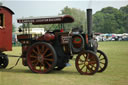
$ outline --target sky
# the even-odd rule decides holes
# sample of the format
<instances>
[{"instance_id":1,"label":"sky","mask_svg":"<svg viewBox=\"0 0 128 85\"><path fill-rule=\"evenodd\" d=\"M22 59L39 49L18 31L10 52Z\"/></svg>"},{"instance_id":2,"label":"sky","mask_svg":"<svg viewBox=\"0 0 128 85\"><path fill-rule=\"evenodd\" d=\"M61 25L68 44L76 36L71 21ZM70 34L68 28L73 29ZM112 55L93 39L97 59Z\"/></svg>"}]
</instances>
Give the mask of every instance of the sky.
<instances>
[{"instance_id":1,"label":"sky","mask_svg":"<svg viewBox=\"0 0 128 85\"><path fill-rule=\"evenodd\" d=\"M93 12L93 15L96 11L100 11L102 8L110 6L118 9L123 6L124 6L128 5L128 0L0 0L3 4L3 6L6 6L12 10L15 14L14 16L13 14L13 22L18 28L19 24L17 23L17 19L22 17L37 16L51 16L58 15L65 6L67 6L71 8L75 8L83 10L86 12L86 9L91 8L92 8Z\"/></svg>"}]
</instances>

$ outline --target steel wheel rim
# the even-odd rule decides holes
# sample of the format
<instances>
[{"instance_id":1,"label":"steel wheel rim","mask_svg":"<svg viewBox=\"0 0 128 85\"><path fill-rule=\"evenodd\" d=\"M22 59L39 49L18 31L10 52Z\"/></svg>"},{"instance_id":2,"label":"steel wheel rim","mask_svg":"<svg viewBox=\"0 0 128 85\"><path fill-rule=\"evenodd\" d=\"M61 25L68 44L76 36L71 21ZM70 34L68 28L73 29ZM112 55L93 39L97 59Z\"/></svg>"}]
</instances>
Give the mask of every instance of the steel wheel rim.
<instances>
[{"instance_id":1,"label":"steel wheel rim","mask_svg":"<svg viewBox=\"0 0 128 85\"><path fill-rule=\"evenodd\" d=\"M106 54L100 50L97 50L97 57L98 55L100 65L99 66L98 72L102 72L106 69L108 64L108 60Z\"/></svg>"},{"instance_id":2,"label":"steel wheel rim","mask_svg":"<svg viewBox=\"0 0 128 85\"><path fill-rule=\"evenodd\" d=\"M48 44L44 43L36 43L38 44L34 44L31 48L28 53L27 60L29 66L32 71L38 73L46 73L51 71L55 65L56 63L56 58L55 53L54 53L52 48L50 48L50 46Z\"/></svg>"},{"instance_id":3,"label":"steel wheel rim","mask_svg":"<svg viewBox=\"0 0 128 85\"><path fill-rule=\"evenodd\" d=\"M96 73L99 67L99 61L97 57L93 52L89 51L85 51L81 53L77 56L75 65L76 65L77 70L80 74L85 75L92 75Z\"/></svg>"}]
</instances>

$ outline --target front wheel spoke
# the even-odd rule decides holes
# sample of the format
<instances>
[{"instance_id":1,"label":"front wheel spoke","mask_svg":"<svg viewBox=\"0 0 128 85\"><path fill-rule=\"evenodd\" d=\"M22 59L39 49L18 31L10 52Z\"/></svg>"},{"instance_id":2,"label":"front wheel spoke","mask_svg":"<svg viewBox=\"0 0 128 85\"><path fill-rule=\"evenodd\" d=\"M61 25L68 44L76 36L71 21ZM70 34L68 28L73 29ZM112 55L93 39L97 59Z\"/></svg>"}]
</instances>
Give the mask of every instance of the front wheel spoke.
<instances>
[{"instance_id":1,"label":"front wheel spoke","mask_svg":"<svg viewBox=\"0 0 128 85\"><path fill-rule=\"evenodd\" d=\"M101 55L101 53L99 56L100 59Z\"/></svg>"},{"instance_id":2,"label":"front wheel spoke","mask_svg":"<svg viewBox=\"0 0 128 85\"><path fill-rule=\"evenodd\" d=\"M101 68L103 67L99 66L100 69L103 69Z\"/></svg>"},{"instance_id":3,"label":"front wheel spoke","mask_svg":"<svg viewBox=\"0 0 128 85\"><path fill-rule=\"evenodd\" d=\"M87 55L86 57L84 53L83 55L86 60Z\"/></svg>"},{"instance_id":4,"label":"front wheel spoke","mask_svg":"<svg viewBox=\"0 0 128 85\"><path fill-rule=\"evenodd\" d=\"M91 71L95 71L97 66L94 65L96 64L91 64L91 68L90 69Z\"/></svg>"},{"instance_id":5,"label":"front wheel spoke","mask_svg":"<svg viewBox=\"0 0 128 85\"><path fill-rule=\"evenodd\" d=\"M88 62L90 66L91 63L92 64L96 64L96 61L92 61Z\"/></svg>"},{"instance_id":6,"label":"front wheel spoke","mask_svg":"<svg viewBox=\"0 0 128 85\"><path fill-rule=\"evenodd\" d=\"M85 72L87 73L88 70L87 67Z\"/></svg>"},{"instance_id":7,"label":"front wheel spoke","mask_svg":"<svg viewBox=\"0 0 128 85\"><path fill-rule=\"evenodd\" d=\"M87 54L86 59L87 62L89 58L89 54Z\"/></svg>"},{"instance_id":8,"label":"front wheel spoke","mask_svg":"<svg viewBox=\"0 0 128 85\"><path fill-rule=\"evenodd\" d=\"M94 56L93 55L89 57L90 60L94 60Z\"/></svg>"},{"instance_id":9,"label":"front wheel spoke","mask_svg":"<svg viewBox=\"0 0 128 85\"><path fill-rule=\"evenodd\" d=\"M78 63L78 65L83 65L84 63L83 61L82 63Z\"/></svg>"},{"instance_id":10,"label":"front wheel spoke","mask_svg":"<svg viewBox=\"0 0 128 85\"><path fill-rule=\"evenodd\" d=\"M96 67L93 65L91 65L91 69L89 66L88 68L90 72L93 72L94 71ZM93 68L94 68L94 69L93 70Z\"/></svg>"},{"instance_id":11,"label":"front wheel spoke","mask_svg":"<svg viewBox=\"0 0 128 85\"><path fill-rule=\"evenodd\" d=\"M86 62L84 60L80 59L78 60L81 62Z\"/></svg>"},{"instance_id":12,"label":"front wheel spoke","mask_svg":"<svg viewBox=\"0 0 128 85\"><path fill-rule=\"evenodd\" d=\"M96 66L93 65L95 64L91 65L93 69L94 67L96 70Z\"/></svg>"},{"instance_id":13,"label":"front wheel spoke","mask_svg":"<svg viewBox=\"0 0 128 85\"><path fill-rule=\"evenodd\" d=\"M100 64L104 64L106 63L100 62Z\"/></svg>"},{"instance_id":14,"label":"front wheel spoke","mask_svg":"<svg viewBox=\"0 0 128 85\"><path fill-rule=\"evenodd\" d=\"M92 68L88 68L88 69L90 72L91 73L93 71Z\"/></svg>"},{"instance_id":15,"label":"front wheel spoke","mask_svg":"<svg viewBox=\"0 0 128 85\"><path fill-rule=\"evenodd\" d=\"M84 64L80 70L81 70L87 65Z\"/></svg>"},{"instance_id":16,"label":"front wheel spoke","mask_svg":"<svg viewBox=\"0 0 128 85\"><path fill-rule=\"evenodd\" d=\"M103 58L99 60L104 60L104 58Z\"/></svg>"}]
</instances>

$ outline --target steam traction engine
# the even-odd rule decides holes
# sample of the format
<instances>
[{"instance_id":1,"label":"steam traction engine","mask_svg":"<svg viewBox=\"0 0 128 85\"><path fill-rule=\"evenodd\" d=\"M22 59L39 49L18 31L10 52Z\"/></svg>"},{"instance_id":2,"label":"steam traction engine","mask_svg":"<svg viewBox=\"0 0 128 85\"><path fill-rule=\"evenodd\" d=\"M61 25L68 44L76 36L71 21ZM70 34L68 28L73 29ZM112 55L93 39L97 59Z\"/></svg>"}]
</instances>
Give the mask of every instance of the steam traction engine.
<instances>
[{"instance_id":1,"label":"steam traction engine","mask_svg":"<svg viewBox=\"0 0 128 85\"><path fill-rule=\"evenodd\" d=\"M17 21L18 23L22 23L23 25L22 30L20 27L19 31L23 33L17 36L17 37L20 43L21 41L22 45L22 56L21 54L22 61L24 66L28 66L32 72L39 73L47 73L53 70L61 70L66 67L66 66L71 58L72 60L73 55L77 55L75 61L75 65L77 70L80 74L87 75L91 75L96 73L97 72L102 72L106 69L108 62L107 57L102 51L97 49L98 45L96 41L94 40L92 32L92 11L93 10L89 9L87 11L87 17L88 33L86 34L79 31L64 32L64 24L74 22L74 20L72 16L68 15L63 15L46 17L26 18L18 19ZM58 24L58 28L57 30L49 31L42 35L38 35L34 36L35 35L31 34L29 25L30 23L34 25L45 24ZM0 40L0 68L5 68L8 64L8 59L6 55L2 53L2 52L6 50L4 46L6 45L1 45L1 42L3 41ZM8 9L6 10L9 10L13 15L13 12ZM0 35L2 33L0 28ZM0 39L4 39L1 37L0 37ZM7 27L6 24L5 27ZM0 9L1 10L1 6Z\"/></svg>"},{"instance_id":2,"label":"steam traction engine","mask_svg":"<svg viewBox=\"0 0 128 85\"><path fill-rule=\"evenodd\" d=\"M76 32L63 32L65 23L70 23L74 22L74 18L68 15L64 15L48 17L41 17L31 18L17 19L18 23L23 23L23 28L22 30L23 34L19 35L18 34L18 39L22 44L22 53L21 58L22 56L23 64L24 66L28 66L32 72L41 73L47 73L55 69L57 70L61 70L62 69L66 66L70 59L72 59L72 58L74 54L78 56L76 56L75 65L77 70L80 74L91 75L96 73L97 71L100 72L104 71L106 69L107 65L108 62L107 57L103 52L97 49L98 45L96 41L93 39L92 28L92 11L93 10L89 9L87 11L87 16L88 34L85 34L78 31ZM42 24L58 24L58 28L60 29L56 30L52 31L53 32L48 31L43 35L34 37L31 33L30 35L29 23L31 23L35 25Z\"/></svg>"}]
</instances>

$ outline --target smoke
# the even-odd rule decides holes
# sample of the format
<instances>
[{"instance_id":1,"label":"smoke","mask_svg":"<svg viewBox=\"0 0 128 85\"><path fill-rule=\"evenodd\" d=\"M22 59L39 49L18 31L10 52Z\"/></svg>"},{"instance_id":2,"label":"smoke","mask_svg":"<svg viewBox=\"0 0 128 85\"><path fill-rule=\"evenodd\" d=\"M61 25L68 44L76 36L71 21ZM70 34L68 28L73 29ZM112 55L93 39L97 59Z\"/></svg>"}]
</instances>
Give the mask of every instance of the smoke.
<instances>
[{"instance_id":1,"label":"smoke","mask_svg":"<svg viewBox=\"0 0 128 85\"><path fill-rule=\"evenodd\" d=\"M92 0L89 0L88 7L88 9L92 9Z\"/></svg>"},{"instance_id":2,"label":"smoke","mask_svg":"<svg viewBox=\"0 0 128 85\"><path fill-rule=\"evenodd\" d=\"M0 2L0 6L2 6L2 4L4 3Z\"/></svg>"}]
</instances>

